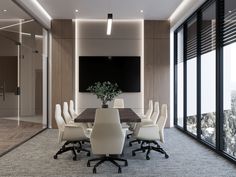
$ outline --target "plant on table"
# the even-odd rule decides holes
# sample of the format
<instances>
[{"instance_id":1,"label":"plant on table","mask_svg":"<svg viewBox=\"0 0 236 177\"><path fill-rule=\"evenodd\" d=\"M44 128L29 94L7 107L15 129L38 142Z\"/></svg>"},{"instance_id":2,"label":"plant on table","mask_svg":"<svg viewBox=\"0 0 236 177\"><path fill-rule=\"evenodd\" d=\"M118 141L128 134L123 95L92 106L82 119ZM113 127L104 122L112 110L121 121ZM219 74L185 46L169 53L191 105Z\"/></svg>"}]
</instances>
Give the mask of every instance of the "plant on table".
<instances>
[{"instance_id":1,"label":"plant on table","mask_svg":"<svg viewBox=\"0 0 236 177\"><path fill-rule=\"evenodd\" d=\"M98 96L96 97L102 101L102 106L103 108L107 108L108 106L107 102L111 101L117 96L123 92L118 88L118 84L116 83L114 83L114 84L108 81L106 81L102 83L101 82L97 82L87 88L87 91L89 91L95 95Z\"/></svg>"}]
</instances>

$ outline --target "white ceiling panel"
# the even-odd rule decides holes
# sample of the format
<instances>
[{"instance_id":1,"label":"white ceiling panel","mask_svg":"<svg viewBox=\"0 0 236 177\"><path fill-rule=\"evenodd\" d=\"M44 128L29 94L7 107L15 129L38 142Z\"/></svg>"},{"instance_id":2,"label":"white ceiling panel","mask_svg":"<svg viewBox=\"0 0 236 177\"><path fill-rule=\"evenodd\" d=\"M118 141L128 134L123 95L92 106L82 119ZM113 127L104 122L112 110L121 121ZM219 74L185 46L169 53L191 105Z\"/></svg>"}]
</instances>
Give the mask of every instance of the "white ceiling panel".
<instances>
[{"instance_id":1,"label":"white ceiling panel","mask_svg":"<svg viewBox=\"0 0 236 177\"><path fill-rule=\"evenodd\" d=\"M113 13L113 19L145 19L152 20L150 19L160 20L164 20L169 18L171 14L172 14L182 1L183 0L37 0L54 19L72 19L76 18L85 19L102 19L107 18L107 14L110 12ZM74 9L78 9L79 11L77 14ZM145 11L142 13L139 11L141 10Z\"/></svg>"}]
</instances>

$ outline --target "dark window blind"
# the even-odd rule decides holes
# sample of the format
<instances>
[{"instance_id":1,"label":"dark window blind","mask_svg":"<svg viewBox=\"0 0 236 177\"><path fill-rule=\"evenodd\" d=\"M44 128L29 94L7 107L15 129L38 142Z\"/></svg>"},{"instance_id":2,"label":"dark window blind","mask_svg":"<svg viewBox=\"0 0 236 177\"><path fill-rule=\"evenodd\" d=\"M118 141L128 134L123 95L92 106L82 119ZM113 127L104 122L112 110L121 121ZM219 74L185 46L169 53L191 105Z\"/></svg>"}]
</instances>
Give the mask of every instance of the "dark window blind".
<instances>
[{"instance_id":1,"label":"dark window blind","mask_svg":"<svg viewBox=\"0 0 236 177\"><path fill-rule=\"evenodd\" d=\"M223 26L223 46L225 46L230 44L236 42L236 9L234 10L233 10L229 13L227 13L224 17L224 23L222 24Z\"/></svg>"}]
</instances>

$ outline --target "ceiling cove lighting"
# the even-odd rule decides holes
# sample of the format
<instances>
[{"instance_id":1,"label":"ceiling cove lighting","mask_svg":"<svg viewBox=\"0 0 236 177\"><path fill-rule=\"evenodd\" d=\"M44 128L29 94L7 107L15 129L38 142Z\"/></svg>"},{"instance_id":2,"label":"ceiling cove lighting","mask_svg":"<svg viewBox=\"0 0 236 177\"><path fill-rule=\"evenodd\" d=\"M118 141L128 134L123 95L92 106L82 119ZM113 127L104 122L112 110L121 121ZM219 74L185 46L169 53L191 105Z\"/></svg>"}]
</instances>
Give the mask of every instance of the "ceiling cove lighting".
<instances>
[{"instance_id":1,"label":"ceiling cove lighting","mask_svg":"<svg viewBox=\"0 0 236 177\"><path fill-rule=\"evenodd\" d=\"M37 0L32 0L32 1L44 15L50 20L52 20L52 18L48 13Z\"/></svg>"},{"instance_id":2,"label":"ceiling cove lighting","mask_svg":"<svg viewBox=\"0 0 236 177\"><path fill-rule=\"evenodd\" d=\"M111 35L112 24L113 16L110 12L108 15L107 24L107 35Z\"/></svg>"},{"instance_id":3,"label":"ceiling cove lighting","mask_svg":"<svg viewBox=\"0 0 236 177\"><path fill-rule=\"evenodd\" d=\"M169 18L169 21L171 21L175 19L189 4L190 3L192 3L190 2L194 0L183 0L173 13L171 15Z\"/></svg>"}]
</instances>

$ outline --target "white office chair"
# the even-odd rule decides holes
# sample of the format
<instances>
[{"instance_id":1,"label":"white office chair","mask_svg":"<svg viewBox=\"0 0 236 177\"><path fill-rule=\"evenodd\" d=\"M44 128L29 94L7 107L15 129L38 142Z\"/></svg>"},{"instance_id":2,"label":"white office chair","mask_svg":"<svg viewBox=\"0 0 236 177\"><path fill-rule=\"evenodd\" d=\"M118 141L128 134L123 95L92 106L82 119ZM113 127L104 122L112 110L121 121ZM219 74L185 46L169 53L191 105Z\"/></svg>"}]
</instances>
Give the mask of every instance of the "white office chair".
<instances>
[{"instance_id":1,"label":"white office chair","mask_svg":"<svg viewBox=\"0 0 236 177\"><path fill-rule=\"evenodd\" d=\"M148 106L149 104L148 109L145 114L140 116L142 119L150 119L151 116L153 112L153 100L149 100L149 102Z\"/></svg>"},{"instance_id":2,"label":"white office chair","mask_svg":"<svg viewBox=\"0 0 236 177\"><path fill-rule=\"evenodd\" d=\"M77 149L77 152L83 151L87 152L87 156L90 156L90 151L82 148L81 141L89 140L88 139L88 137L89 135L86 136L83 129L84 128L72 126L70 125L66 125L66 124L61 115L61 106L58 104L56 104L55 111L55 117L58 128L58 140L60 144L62 141L66 141L62 147L60 149L54 156L54 159L57 159L59 154L61 154L68 151L72 151L74 156L73 159L73 160L77 160L76 151ZM66 146L70 144L72 144L72 146Z\"/></svg>"},{"instance_id":3,"label":"white office chair","mask_svg":"<svg viewBox=\"0 0 236 177\"><path fill-rule=\"evenodd\" d=\"M63 116L66 123L66 124L70 124L74 123L74 121L69 113L68 107L68 103L66 102L65 102L63 104Z\"/></svg>"},{"instance_id":4,"label":"white office chair","mask_svg":"<svg viewBox=\"0 0 236 177\"><path fill-rule=\"evenodd\" d=\"M91 143L91 146L93 154L100 155L105 155L102 157L89 160L88 161L87 166L90 166L91 161L98 161L94 167L93 168L93 173L96 173L96 167L106 161L109 161L118 167L118 173L121 173L121 166L115 161L121 161L125 162L125 166L129 165L128 164L127 160L111 156L110 155L118 154L122 154L124 144L125 140L125 133L122 129L120 122L120 120L119 113L117 109L109 108L107 108L103 109L101 108L96 110L95 119L94 125L93 128L90 139Z\"/></svg>"},{"instance_id":5,"label":"white office chair","mask_svg":"<svg viewBox=\"0 0 236 177\"><path fill-rule=\"evenodd\" d=\"M74 119L77 117L78 117L78 115L75 111L74 107L74 103L73 100L70 100L69 104L69 108L70 114L73 120Z\"/></svg>"},{"instance_id":6,"label":"white office chair","mask_svg":"<svg viewBox=\"0 0 236 177\"><path fill-rule=\"evenodd\" d=\"M149 105L148 103L149 106L147 112L146 110L146 114L142 115L140 115L140 118L143 120L141 121L150 120L150 118L153 112L153 100L149 100ZM129 126L129 130L132 132L133 132L136 126L136 123L130 123L128 124ZM132 133L131 133L127 135L127 139L129 139L132 134Z\"/></svg>"},{"instance_id":7,"label":"white office chair","mask_svg":"<svg viewBox=\"0 0 236 177\"><path fill-rule=\"evenodd\" d=\"M124 108L124 99L120 98L116 98L118 99L114 99L113 109L114 108Z\"/></svg>"},{"instance_id":8,"label":"white office chair","mask_svg":"<svg viewBox=\"0 0 236 177\"><path fill-rule=\"evenodd\" d=\"M152 150L165 154L165 158L167 158L169 157L167 153L161 148L157 141L164 143L164 129L167 118L167 105L165 104L164 103L161 107L161 113L159 118L155 124L148 124L144 125L140 124L137 131L134 133L135 138L141 141L141 147L138 149L132 151L132 155L135 156L137 151L141 151L143 152L147 151L146 155L146 159L148 160L150 159L149 155L151 150ZM154 146L150 145L152 144L156 145Z\"/></svg>"},{"instance_id":9,"label":"white office chair","mask_svg":"<svg viewBox=\"0 0 236 177\"><path fill-rule=\"evenodd\" d=\"M155 102L154 105L154 110L150 118L148 119L142 119L141 122L142 123L140 123L136 126L135 127L133 130L134 134L138 131L140 126L145 125L152 124L156 124L157 121L159 116L159 111L160 113L159 108L159 102ZM136 142L140 142L140 140L139 139L135 139L135 140L129 142L129 145L132 146L132 143Z\"/></svg>"}]
</instances>

